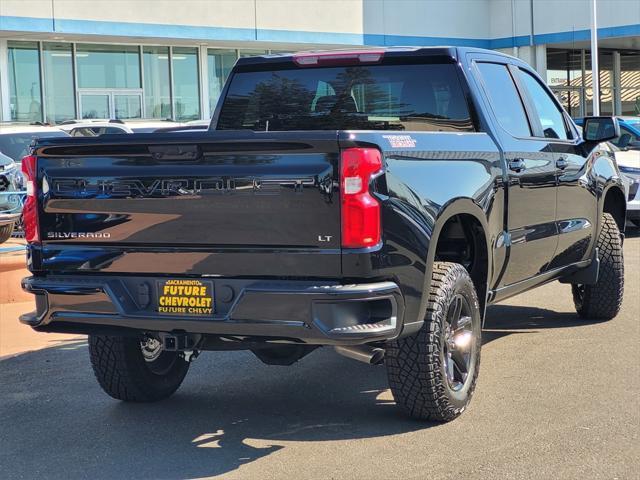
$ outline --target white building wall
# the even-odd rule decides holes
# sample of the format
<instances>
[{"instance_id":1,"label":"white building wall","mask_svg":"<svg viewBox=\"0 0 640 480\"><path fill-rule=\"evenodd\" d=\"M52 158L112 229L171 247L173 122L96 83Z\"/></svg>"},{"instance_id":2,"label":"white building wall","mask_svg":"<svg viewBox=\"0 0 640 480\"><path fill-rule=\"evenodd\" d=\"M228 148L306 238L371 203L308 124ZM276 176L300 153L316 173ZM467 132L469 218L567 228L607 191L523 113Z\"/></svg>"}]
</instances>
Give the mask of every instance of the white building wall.
<instances>
[{"instance_id":1,"label":"white building wall","mask_svg":"<svg viewBox=\"0 0 640 480\"><path fill-rule=\"evenodd\" d=\"M589 0L130 0L0 0L0 16L52 20L50 26L63 33L127 35L127 23L131 36L150 36L154 26L163 26L163 38L191 38L195 40L221 40L337 44L363 44L401 43L403 37L410 43L423 38L423 44L433 43L433 39L490 40L518 37L522 46L531 32L531 12L533 4L535 35L586 31L590 25ZM604 28L640 24L640 0L598 0L599 27ZM91 22L101 22L107 29L92 30Z\"/></svg>"},{"instance_id":2,"label":"white building wall","mask_svg":"<svg viewBox=\"0 0 640 480\"><path fill-rule=\"evenodd\" d=\"M537 34L543 34L559 32L567 32L590 29L590 6L591 0L571 0L567 1L549 0L534 0L534 13L535 29ZM636 24L640 23L640 1L636 0L597 0L598 26L600 28Z\"/></svg>"},{"instance_id":3,"label":"white building wall","mask_svg":"<svg viewBox=\"0 0 640 480\"><path fill-rule=\"evenodd\" d=\"M489 37L490 0L365 0L363 6L369 23L366 27L366 34L385 34L391 36L424 37L441 37L445 39L455 38L476 39L485 39ZM371 23L372 18L377 21Z\"/></svg>"}]
</instances>

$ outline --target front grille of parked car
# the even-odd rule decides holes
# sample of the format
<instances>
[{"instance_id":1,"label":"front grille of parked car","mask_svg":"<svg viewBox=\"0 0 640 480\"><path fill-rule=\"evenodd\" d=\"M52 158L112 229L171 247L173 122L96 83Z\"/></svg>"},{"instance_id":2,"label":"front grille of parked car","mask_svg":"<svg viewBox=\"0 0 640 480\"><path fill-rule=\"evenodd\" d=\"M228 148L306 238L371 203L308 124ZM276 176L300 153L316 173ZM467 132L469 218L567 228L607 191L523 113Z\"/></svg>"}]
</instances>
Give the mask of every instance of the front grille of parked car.
<instances>
[{"instance_id":1,"label":"front grille of parked car","mask_svg":"<svg viewBox=\"0 0 640 480\"><path fill-rule=\"evenodd\" d=\"M628 201L630 201L634 200L640 186L640 182L636 181L631 184L629 191L628 197Z\"/></svg>"},{"instance_id":2,"label":"front grille of parked car","mask_svg":"<svg viewBox=\"0 0 640 480\"><path fill-rule=\"evenodd\" d=\"M10 184L10 183L6 176L2 175L0 175L0 192L3 192L9 190Z\"/></svg>"}]
</instances>

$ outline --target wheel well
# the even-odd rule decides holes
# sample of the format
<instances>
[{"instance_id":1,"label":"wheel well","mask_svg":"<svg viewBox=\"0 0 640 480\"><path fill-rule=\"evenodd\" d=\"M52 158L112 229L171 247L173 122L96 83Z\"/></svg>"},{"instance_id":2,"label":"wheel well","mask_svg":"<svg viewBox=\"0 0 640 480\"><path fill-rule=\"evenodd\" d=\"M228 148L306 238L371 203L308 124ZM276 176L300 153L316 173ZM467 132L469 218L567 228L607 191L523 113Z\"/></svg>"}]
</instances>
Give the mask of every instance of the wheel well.
<instances>
[{"instance_id":1,"label":"wheel well","mask_svg":"<svg viewBox=\"0 0 640 480\"><path fill-rule=\"evenodd\" d=\"M458 214L448 219L442 229L438 239L435 255L435 261L443 261L461 264L468 271L477 291L481 311L484 311L487 291L488 259L488 252L485 233L481 224L474 216L467 214Z\"/></svg>"},{"instance_id":2,"label":"wheel well","mask_svg":"<svg viewBox=\"0 0 640 480\"><path fill-rule=\"evenodd\" d=\"M620 231L624 232L625 221L626 201L623 193L618 187L612 187L607 192L604 200L603 213L608 213L612 215L617 224Z\"/></svg>"}]
</instances>

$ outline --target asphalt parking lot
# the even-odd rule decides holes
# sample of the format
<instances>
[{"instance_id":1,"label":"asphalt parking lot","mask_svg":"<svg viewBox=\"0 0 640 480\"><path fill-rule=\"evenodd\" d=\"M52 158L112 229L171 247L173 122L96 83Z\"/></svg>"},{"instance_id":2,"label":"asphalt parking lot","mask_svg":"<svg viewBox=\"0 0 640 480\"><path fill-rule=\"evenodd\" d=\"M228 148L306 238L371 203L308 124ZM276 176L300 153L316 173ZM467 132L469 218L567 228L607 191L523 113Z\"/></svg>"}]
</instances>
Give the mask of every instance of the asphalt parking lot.
<instances>
[{"instance_id":1,"label":"asphalt parking lot","mask_svg":"<svg viewBox=\"0 0 640 480\"><path fill-rule=\"evenodd\" d=\"M625 243L626 281L625 301L621 314L611 322L583 322L575 315L568 286L554 283L491 308L486 325L479 384L470 408L460 419L443 426L406 420L396 410L387 386L384 368L367 366L339 356L328 350L314 352L293 367L264 366L250 352L204 353L194 364L182 388L171 399L152 405L124 404L106 397L93 379L84 338L65 338L50 347L10 356L0 354L0 478L105 478L174 479L222 476L241 479L317 478L321 479L528 478L638 478L640 462L640 235L631 231ZM12 335L7 322L18 322L3 310L0 334Z\"/></svg>"}]
</instances>

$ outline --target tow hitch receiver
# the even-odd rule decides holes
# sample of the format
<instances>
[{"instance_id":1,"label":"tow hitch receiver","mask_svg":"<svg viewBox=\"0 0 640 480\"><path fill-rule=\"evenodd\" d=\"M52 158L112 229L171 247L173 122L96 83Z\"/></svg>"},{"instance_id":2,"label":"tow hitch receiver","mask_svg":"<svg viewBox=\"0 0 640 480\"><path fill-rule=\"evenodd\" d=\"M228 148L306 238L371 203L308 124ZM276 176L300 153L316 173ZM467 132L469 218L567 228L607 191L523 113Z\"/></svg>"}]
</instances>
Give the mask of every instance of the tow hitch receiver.
<instances>
[{"instance_id":1,"label":"tow hitch receiver","mask_svg":"<svg viewBox=\"0 0 640 480\"><path fill-rule=\"evenodd\" d=\"M170 351L180 352L194 350L199 340L199 336L182 333L173 334L171 333L161 333L160 335L162 342L163 350Z\"/></svg>"}]
</instances>

